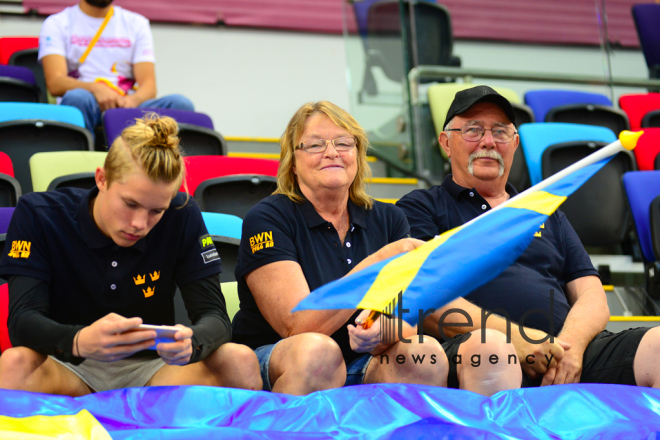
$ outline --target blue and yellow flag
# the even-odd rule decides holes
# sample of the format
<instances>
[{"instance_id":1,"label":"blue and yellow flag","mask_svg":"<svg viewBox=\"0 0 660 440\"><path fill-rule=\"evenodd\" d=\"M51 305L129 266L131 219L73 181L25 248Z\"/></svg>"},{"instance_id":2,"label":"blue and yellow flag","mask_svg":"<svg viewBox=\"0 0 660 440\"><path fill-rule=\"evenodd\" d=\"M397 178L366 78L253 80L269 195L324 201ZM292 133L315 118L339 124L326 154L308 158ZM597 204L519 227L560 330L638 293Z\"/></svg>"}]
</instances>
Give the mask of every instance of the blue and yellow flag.
<instances>
[{"instance_id":1,"label":"blue and yellow flag","mask_svg":"<svg viewBox=\"0 0 660 440\"><path fill-rule=\"evenodd\" d=\"M300 302L294 310L358 308L379 311L388 309L401 291L406 310L411 311L402 317L412 325L417 324L421 311L442 306L459 297L464 296L498 276L521 255L531 242L535 233L551 214L577 189L608 162L613 155L625 148L632 150L640 133L630 133L618 141L606 147L466 224L446 232L411 252L393 257L368 267L352 275L336 280L317 289Z\"/></svg>"}]
</instances>

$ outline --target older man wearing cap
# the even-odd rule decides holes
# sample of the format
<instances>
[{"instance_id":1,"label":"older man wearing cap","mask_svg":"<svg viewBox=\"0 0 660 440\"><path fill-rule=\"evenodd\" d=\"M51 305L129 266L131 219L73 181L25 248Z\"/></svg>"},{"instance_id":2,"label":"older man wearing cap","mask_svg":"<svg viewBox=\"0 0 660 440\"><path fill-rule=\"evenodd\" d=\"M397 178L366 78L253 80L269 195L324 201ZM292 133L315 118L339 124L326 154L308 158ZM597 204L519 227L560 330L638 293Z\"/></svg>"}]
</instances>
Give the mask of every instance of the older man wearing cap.
<instances>
[{"instance_id":1,"label":"older man wearing cap","mask_svg":"<svg viewBox=\"0 0 660 440\"><path fill-rule=\"evenodd\" d=\"M523 373L523 386L586 382L613 383L660 387L660 370L654 360L660 349L660 329L637 328L614 334L604 330L609 314L606 297L598 275L578 237L563 213L555 212L539 229L533 241L521 257L496 279L429 315L424 322L425 332L448 339L443 345L450 362L449 386L454 386L469 367L452 362L455 353L461 353L469 332L482 326L510 333ZM439 136L440 145L451 159L452 171L439 186L411 192L397 203L407 216L413 237L426 240L469 221L516 195L517 191L507 180L519 138L514 126L515 114L510 103L489 86L477 86L457 93L448 111L445 130ZM471 320L458 313L441 316L450 309L459 309L469 315ZM486 355L488 345L481 344Z\"/></svg>"}]
</instances>

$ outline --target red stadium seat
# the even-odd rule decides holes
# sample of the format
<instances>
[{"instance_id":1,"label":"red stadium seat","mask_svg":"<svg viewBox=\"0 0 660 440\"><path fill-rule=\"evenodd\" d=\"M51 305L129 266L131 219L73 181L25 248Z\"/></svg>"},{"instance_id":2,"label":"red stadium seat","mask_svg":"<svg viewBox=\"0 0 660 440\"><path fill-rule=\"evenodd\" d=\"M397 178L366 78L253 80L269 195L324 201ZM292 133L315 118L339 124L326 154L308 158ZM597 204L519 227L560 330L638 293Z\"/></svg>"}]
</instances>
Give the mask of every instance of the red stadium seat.
<instances>
[{"instance_id":1,"label":"red stadium seat","mask_svg":"<svg viewBox=\"0 0 660 440\"><path fill-rule=\"evenodd\" d=\"M647 94L640 94L622 95L619 99L619 106L628 116L630 124L631 130L635 131L641 129L641 122L645 114L654 110L660 109L660 93L649 93Z\"/></svg>"},{"instance_id":2,"label":"red stadium seat","mask_svg":"<svg viewBox=\"0 0 660 440\"><path fill-rule=\"evenodd\" d=\"M6 283L1 285L0 286L0 352L3 352L7 349L12 347L9 337L7 325L8 313L8 306L9 302L8 295L8 284Z\"/></svg>"},{"instance_id":3,"label":"red stadium seat","mask_svg":"<svg viewBox=\"0 0 660 440\"><path fill-rule=\"evenodd\" d=\"M185 157L186 167L186 179L189 194L194 194L197 187L203 181L218 177L242 174L252 174L270 176L276 177L279 163L277 160L267 159L239 158L215 155L213 156L191 156ZM180 191L184 191L184 186L182 185Z\"/></svg>"},{"instance_id":4,"label":"red stadium seat","mask_svg":"<svg viewBox=\"0 0 660 440\"><path fill-rule=\"evenodd\" d=\"M636 148L633 150L637 161L639 171L647 171L654 170L656 158L660 152L660 128L643 128L644 134L639 139Z\"/></svg>"},{"instance_id":5,"label":"red stadium seat","mask_svg":"<svg viewBox=\"0 0 660 440\"><path fill-rule=\"evenodd\" d=\"M0 152L0 173L2 173L8 175L15 178L13 166L11 159L6 153L2 152Z\"/></svg>"},{"instance_id":6,"label":"red stadium seat","mask_svg":"<svg viewBox=\"0 0 660 440\"><path fill-rule=\"evenodd\" d=\"M0 64L8 64L10 58L13 53L22 50L34 48L38 48L39 41L39 37L4 37L0 39Z\"/></svg>"}]
</instances>

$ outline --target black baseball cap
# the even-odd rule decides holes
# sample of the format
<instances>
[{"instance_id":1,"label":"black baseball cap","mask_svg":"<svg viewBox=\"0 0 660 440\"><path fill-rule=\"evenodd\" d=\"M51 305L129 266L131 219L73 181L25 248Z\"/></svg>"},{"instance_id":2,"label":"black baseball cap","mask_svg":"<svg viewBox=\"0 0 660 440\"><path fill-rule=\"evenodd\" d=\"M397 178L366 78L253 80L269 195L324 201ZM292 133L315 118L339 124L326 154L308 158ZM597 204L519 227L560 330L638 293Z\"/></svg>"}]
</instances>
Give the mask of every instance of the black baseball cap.
<instances>
[{"instance_id":1,"label":"black baseball cap","mask_svg":"<svg viewBox=\"0 0 660 440\"><path fill-rule=\"evenodd\" d=\"M453 101L448 110L445 120L445 124L449 122L454 116L459 115L467 111L474 105L481 102L490 102L499 106L509 118L511 122L515 124L515 113L513 108L509 101L489 86L483 85L474 87L457 92Z\"/></svg>"}]
</instances>

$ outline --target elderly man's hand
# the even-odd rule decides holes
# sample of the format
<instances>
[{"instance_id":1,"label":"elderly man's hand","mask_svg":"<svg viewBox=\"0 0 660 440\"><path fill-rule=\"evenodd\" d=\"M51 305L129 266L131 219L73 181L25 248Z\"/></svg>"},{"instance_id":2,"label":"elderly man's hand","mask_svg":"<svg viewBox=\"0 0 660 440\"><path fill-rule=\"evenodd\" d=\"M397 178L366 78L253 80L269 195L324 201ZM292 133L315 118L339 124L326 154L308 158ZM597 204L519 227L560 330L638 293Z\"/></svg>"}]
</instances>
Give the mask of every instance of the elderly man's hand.
<instances>
[{"instance_id":1,"label":"elderly man's hand","mask_svg":"<svg viewBox=\"0 0 660 440\"><path fill-rule=\"evenodd\" d=\"M374 321L374 322L369 329L364 329L362 324L353 325L349 324L347 327L349 335L350 346L352 350L358 353L368 353L375 349L380 342L380 317ZM372 310L363 310L356 319L356 323L361 323L366 321Z\"/></svg>"},{"instance_id":2,"label":"elderly man's hand","mask_svg":"<svg viewBox=\"0 0 660 440\"><path fill-rule=\"evenodd\" d=\"M545 373L550 368L554 368L564 357L566 352L570 349L571 345L555 337L553 344L548 340L541 343L534 342L542 339L547 336L546 332L526 327L524 329L526 340L516 326L512 326L512 342L516 350L522 369L529 377L535 378Z\"/></svg>"},{"instance_id":3,"label":"elderly man's hand","mask_svg":"<svg viewBox=\"0 0 660 440\"><path fill-rule=\"evenodd\" d=\"M580 381L583 363L584 350L580 349L579 347L573 346L573 349L565 351L563 358L557 362L556 366L547 370L543 376L542 386L554 384L562 384L579 383Z\"/></svg>"}]
</instances>

